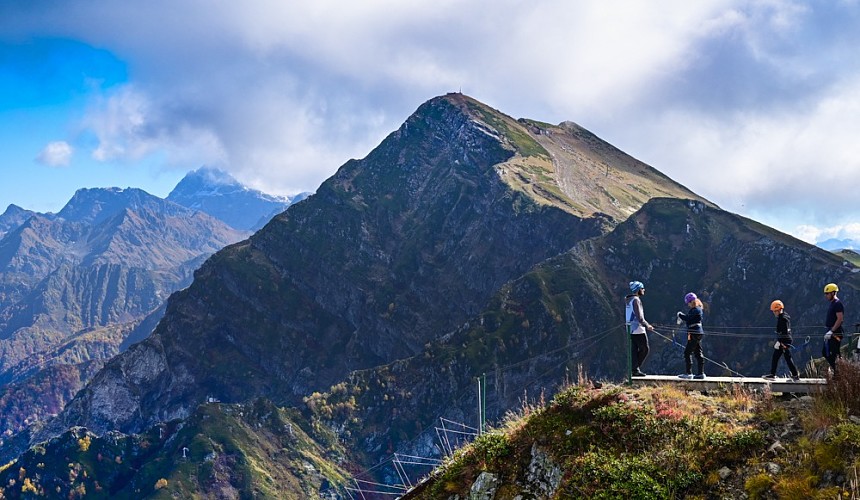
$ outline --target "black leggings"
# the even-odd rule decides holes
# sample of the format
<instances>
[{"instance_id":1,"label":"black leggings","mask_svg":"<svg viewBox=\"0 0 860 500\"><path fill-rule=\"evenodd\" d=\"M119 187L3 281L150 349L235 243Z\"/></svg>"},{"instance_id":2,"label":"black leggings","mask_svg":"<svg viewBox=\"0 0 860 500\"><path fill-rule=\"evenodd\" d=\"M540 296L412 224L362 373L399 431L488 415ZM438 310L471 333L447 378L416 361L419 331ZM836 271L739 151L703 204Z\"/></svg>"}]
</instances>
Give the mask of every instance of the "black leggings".
<instances>
[{"instance_id":1,"label":"black leggings","mask_svg":"<svg viewBox=\"0 0 860 500\"><path fill-rule=\"evenodd\" d=\"M821 355L826 359L834 373L836 369L836 359L842 356L840 351L842 336L840 335L833 334L829 340L825 340Z\"/></svg>"},{"instance_id":2,"label":"black leggings","mask_svg":"<svg viewBox=\"0 0 860 500\"><path fill-rule=\"evenodd\" d=\"M704 357L701 342L702 342L703 334L697 333L688 333L688 339L684 353L685 363L685 373L690 374L692 373L692 358L695 357L698 369L697 374L703 374Z\"/></svg>"},{"instance_id":3,"label":"black leggings","mask_svg":"<svg viewBox=\"0 0 860 500\"><path fill-rule=\"evenodd\" d=\"M791 353L792 341L781 341L781 347L777 349L774 349L771 366L771 374L776 375L777 368L780 357L784 357L788 367L792 376L797 377L799 373L793 361Z\"/></svg>"},{"instance_id":4,"label":"black leggings","mask_svg":"<svg viewBox=\"0 0 860 500\"><path fill-rule=\"evenodd\" d=\"M633 372L639 369L649 353L649 346L647 334L634 334L630 335L631 339L631 352L632 368Z\"/></svg>"}]
</instances>

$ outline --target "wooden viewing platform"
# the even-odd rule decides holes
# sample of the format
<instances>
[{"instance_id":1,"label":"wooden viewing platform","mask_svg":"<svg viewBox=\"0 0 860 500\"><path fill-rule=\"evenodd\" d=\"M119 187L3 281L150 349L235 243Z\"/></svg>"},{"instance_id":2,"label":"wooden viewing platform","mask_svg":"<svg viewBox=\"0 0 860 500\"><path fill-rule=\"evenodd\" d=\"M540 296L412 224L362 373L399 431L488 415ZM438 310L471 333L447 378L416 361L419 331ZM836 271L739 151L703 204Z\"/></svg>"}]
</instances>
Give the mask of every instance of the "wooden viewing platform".
<instances>
[{"instance_id":1,"label":"wooden viewing platform","mask_svg":"<svg viewBox=\"0 0 860 500\"><path fill-rule=\"evenodd\" d=\"M739 385L759 389L769 386L770 391L782 393L809 393L822 388L826 385L826 378L802 378L796 381L789 378L779 377L775 379L765 379L761 377L744 377L708 376L703 379L682 379L675 375L648 375L644 377L632 377L632 385L660 385L669 383L697 390L713 390L725 388L731 385Z\"/></svg>"}]
</instances>

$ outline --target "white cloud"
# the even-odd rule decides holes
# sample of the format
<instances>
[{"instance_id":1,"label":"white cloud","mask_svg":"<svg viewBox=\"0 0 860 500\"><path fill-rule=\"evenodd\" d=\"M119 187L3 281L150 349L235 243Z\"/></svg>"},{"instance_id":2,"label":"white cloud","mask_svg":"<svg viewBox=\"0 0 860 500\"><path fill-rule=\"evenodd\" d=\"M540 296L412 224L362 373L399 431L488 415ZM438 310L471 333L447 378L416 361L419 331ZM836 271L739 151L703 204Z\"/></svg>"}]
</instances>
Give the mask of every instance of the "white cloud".
<instances>
[{"instance_id":1,"label":"white cloud","mask_svg":"<svg viewBox=\"0 0 860 500\"><path fill-rule=\"evenodd\" d=\"M66 141L55 141L47 144L39 153L36 158L38 162L51 167L64 167L69 165L73 154L73 148Z\"/></svg>"},{"instance_id":2,"label":"white cloud","mask_svg":"<svg viewBox=\"0 0 860 500\"><path fill-rule=\"evenodd\" d=\"M94 159L104 162L133 162L155 152L166 153L168 163L187 166L188 162L215 165L223 164L224 154L219 140L205 125L198 127L189 120L172 121L169 117L165 119L164 103L155 103L145 94L130 86L124 86L97 100L87 114L83 126L95 135L97 143L91 154Z\"/></svg>"},{"instance_id":3,"label":"white cloud","mask_svg":"<svg viewBox=\"0 0 860 500\"><path fill-rule=\"evenodd\" d=\"M790 212L790 216L798 216L797 210L806 210L808 221L819 224L856 213L850 203L856 195L857 185L851 180L860 178L860 145L856 140L860 125L860 77L834 86L812 101L776 110L755 110L724 116L707 115L690 109L673 109L658 118L644 135L643 149L656 164L667 166L672 176L709 198L721 202L724 208L739 212L764 211L769 207ZM655 132L664 133L671 132L671 137L656 137Z\"/></svg>"},{"instance_id":4,"label":"white cloud","mask_svg":"<svg viewBox=\"0 0 860 500\"><path fill-rule=\"evenodd\" d=\"M742 0L636 2L631 0L569 2L565 0L476 2L374 0L356 3L322 0L316 2L164 0L122 3L98 1L16 9L6 14L11 33L75 38L109 50L128 63L133 85L103 98L90 111L85 124L99 140L93 156L105 161L133 161L158 152L185 168L207 164L225 167L241 180L282 194L313 189L349 158L364 156L426 99L458 89L514 116L556 122L572 119L728 209L776 213L800 206L808 208L805 223L820 225L832 215L817 202L824 198L845 199L851 188L846 179L859 174L857 147L860 64L854 54L860 36L854 27L858 18L853 5L774 0L750 3Z\"/></svg>"},{"instance_id":5,"label":"white cloud","mask_svg":"<svg viewBox=\"0 0 860 500\"><path fill-rule=\"evenodd\" d=\"M112 47L120 57L129 59L137 76L132 90L116 93L98 104L86 121L100 141L93 157L105 161L133 161L159 150L201 155L195 164L220 164L241 178L292 191L313 189L349 158L363 156L426 99L459 89L512 114L548 120L579 120L578 114L617 116L665 73L682 64L701 25L728 2L671 2L671 9L658 10L635 2L580 4L556 1L535 5L509 0L492 6L445 1L413 3L381 1L349 5L332 1L292 4L277 2L224 3L203 13L196 1L170 5L171 18L166 25L157 1L150 8L91 3L87 15L55 17L55 23L96 45Z\"/></svg>"},{"instance_id":6,"label":"white cloud","mask_svg":"<svg viewBox=\"0 0 860 500\"><path fill-rule=\"evenodd\" d=\"M800 225L795 227L793 234L797 236L798 238L811 244L815 244L819 239L819 235L822 234L822 229L814 226L806 225Z\"/></svg>"},{"instance_id":7,"label":"white cloud","mask_svg":"<svg viewBox=\"0 0 860 500\"><path fill-rule=\"evenodd\" d=\"M825 227L819 227L807 225L801 225L795 228L795 233L801 239L810 243L819 243L831 239L846 240L846 239L860 242L860 223L849 223L847 224Z\"/></svg>"}]
</instances>

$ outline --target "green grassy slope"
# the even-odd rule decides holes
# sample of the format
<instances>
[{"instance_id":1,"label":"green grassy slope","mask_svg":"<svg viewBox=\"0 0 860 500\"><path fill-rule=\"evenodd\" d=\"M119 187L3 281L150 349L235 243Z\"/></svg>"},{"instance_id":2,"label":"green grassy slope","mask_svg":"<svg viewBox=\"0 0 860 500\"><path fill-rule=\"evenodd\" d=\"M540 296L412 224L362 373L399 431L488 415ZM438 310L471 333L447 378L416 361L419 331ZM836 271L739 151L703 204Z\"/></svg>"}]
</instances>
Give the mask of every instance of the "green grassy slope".
<instances>
[{"instance_id":1,"label":"green grassy slope","mask_svg":"<svg viewBox=\"0 0 860 500\"><path fill-rule=\"evenodd\" d=\"M778 399L768 393L752 393L739 389L707 394L665 386L634 389L611 386L596 390L588 383L565 388L549 404L527 407L446 460L424 483L403 500L461 498L492 492L496 500L520 498L625 498L648 499L683 498L855 498L860 491L856 476L860 463L860 420L851 413L858 410L843 399L858 394L837 390L814 397ZM860 371L856 364L850 375L855 384Z\"/></svg>"},{"instance_id":2,"label":"green grassy slope","mask_svg":"<svg viewBox=\"0 0 860 500\"><path fill-rule=\"evenodd\" d=\"M57 498L182 498L322 498L326 495L344 494L341 488L349 474L336 464L343 461L343 451L332 434L301 418L296 411L279 408L264 400L242 405L204 404L187 420L168 422L136 435L111 433L98 437L83 428L75 428L57 438L32 448L16 460L5 465L0 472L2 498L41 496Z\"/></svg>"},{"instance_id":3,"label":"green grassy slope","mask_svg":"<svg viewBox=\"0 0 860 500\"><path fill-rule=\"evenodd\" d=\"M836 255L855 266L860 266L860 253L848 249L844 249L833 253Z\"/></svg>"}]
</instances>

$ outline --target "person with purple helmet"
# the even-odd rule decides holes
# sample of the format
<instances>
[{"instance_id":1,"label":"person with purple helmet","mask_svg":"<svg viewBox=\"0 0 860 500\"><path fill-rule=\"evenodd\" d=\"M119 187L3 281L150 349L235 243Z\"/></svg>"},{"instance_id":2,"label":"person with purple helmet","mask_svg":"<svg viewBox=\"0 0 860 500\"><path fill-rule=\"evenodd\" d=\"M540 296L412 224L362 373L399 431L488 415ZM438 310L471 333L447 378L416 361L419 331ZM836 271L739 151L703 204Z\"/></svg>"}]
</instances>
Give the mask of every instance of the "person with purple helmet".
<instances>
[{"instance_id":1,"label":"person with purple helmet","mask_svg":"<svg viewBox=\"0 0 860 500\"><path fill-rule=\"evenodd\" d=\"M679 311L676 316L687 324L687 342L684 353L685 363L685 373L680 375L679 378L688 379L704 379L704 356L702 347L703 329L702 325L703 317L703 304L698 298L695 293L690 292L685 295L684 300L685 304L690 308L686 314ZM697 364L697 373L693 376L692 369L692 358L695 357Z\"/></svg>"},{"instance_id":2,"label":"person with purple helmet","mask_svg":"<svg viewBox=\"0 0 860 500\"><path fill-rule=\"evenodd\" d=\"M655 329L645 319L644 310L641 299L645 292L645 288L643 283L639 281L633 281L629 283L630 294L625 297L626 307L626 323L630 326L631 345L632 377L643 377L647 375L641 371L641 366L649 352L649 344L646 332Z\"/></svg>"}]
</instances>

